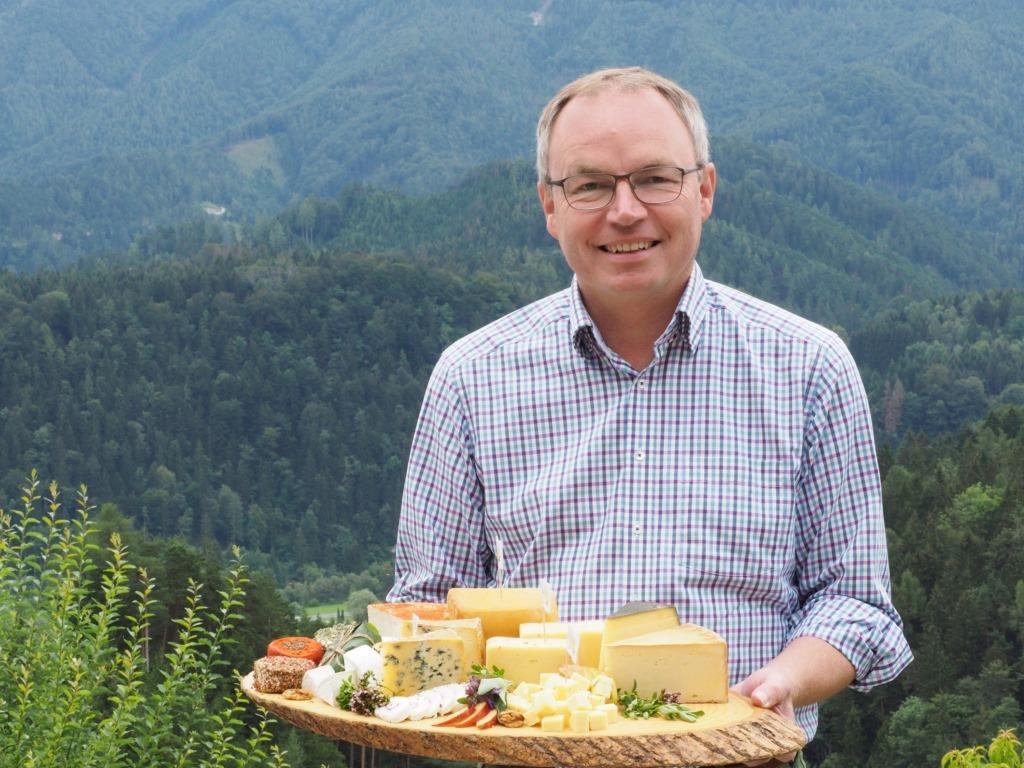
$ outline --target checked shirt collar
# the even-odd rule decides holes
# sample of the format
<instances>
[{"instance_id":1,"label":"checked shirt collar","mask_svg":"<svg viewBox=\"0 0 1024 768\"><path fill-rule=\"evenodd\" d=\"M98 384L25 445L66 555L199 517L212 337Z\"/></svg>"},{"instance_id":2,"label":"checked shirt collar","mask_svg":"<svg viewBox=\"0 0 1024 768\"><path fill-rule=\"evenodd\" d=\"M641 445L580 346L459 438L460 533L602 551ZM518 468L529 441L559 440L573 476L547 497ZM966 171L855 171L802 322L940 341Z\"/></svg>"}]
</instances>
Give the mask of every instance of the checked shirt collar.
<instances>
[{"instance_id":1,"label":"checked shirt collar","mask_svg":"<svg viewBox=\"0 0 1024 768\"><path fill-rule=\"evenodd\" d=\"M684 354L691 355L698 349L704 322L711 300L701 269L695 261L691 275L678 302L673 319L654 344L655 360L660 360L677 339ZM599 360L602 356L616 364L621 360L606 344L584 305L576 277L574 275L570 290L570 327L572 344L578 354L589 361Z\"/></svg>"}]
</instances>

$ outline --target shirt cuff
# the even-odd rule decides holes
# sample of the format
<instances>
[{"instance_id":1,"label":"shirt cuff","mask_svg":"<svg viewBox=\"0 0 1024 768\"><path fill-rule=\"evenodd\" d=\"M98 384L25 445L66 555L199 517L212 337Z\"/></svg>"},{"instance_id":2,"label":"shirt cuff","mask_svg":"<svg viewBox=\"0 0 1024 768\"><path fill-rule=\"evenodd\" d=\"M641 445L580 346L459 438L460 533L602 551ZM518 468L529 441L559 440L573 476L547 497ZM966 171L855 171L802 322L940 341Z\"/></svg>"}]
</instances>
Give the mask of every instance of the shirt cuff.
<instances>
[{"instance_id":1,"label":"shirt cuff","mask_svg":"<svg viewBox=\"0 0 1024 768\"><path fill-rule=\"evenodd\" d=\"M904 635L900 621L877 607L844 595L825 595L809 601L798 614L797 622L789 634L789 641L801 636L812 636L826 641L844 655L855 668L855 679L850 687L857 691L864 692L896 678L913 660L913 655Z\"/></svg>"}]
</instances>

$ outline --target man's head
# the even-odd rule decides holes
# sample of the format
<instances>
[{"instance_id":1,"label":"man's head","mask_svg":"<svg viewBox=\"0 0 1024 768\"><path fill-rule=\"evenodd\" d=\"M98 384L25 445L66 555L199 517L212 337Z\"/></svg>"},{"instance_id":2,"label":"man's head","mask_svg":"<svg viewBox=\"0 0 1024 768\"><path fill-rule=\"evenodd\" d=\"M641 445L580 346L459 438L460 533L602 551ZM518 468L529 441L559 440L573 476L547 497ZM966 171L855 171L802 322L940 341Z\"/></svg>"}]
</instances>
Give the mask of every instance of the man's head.
<instances>
[{"instance_id":1,"label":"man's head","mask_svg":"<svg viewBox=\"0 0 1024 768\"><path fill-rule=\"evenodd\" d=\"M695 99L673 83L642 69L602 70L564 87L543 112L538 128L538 191L550 234L557 239L589 308L627 315L647 309L662 314L676 303L691 273L700 240L702 225L711 213L716 181L715 167L708 161L707 130Z\"/></svg>"},{"instance_id":2,"label":"man's head","mask_svg":"<svg viewBox=\"0 0 1024 768\"><path fill-rule=\"evenodd\" d=\"M550 139L553 126L566 104L575 97L593 94L606 89L617 89L623 91L636 91L642 89L653 89L662 95L677 112L684 126L688 129L695 149L697 162L703 165L710 162L710 153L707 126L698 102L690 93L672 81L648 70L638 67L599 70L583 76L563 87L548 103L542 112L537 127L536 165L539 181L545 181L549 173L548 167Z\"/></svg>"}]
</instances>

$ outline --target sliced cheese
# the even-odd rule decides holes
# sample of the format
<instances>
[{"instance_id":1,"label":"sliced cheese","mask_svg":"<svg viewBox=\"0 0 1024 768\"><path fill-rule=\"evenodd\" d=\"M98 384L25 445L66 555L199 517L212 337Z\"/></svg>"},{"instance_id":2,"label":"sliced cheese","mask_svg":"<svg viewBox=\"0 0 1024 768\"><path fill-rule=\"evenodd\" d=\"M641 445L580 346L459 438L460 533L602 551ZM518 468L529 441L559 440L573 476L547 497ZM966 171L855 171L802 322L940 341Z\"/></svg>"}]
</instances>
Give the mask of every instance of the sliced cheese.
<instances>
[{"instance_id":1,"label":"sliced cheese","mask_svg":"<svg viewBox=\"0 0 1024 768\"><path fill-rule=\"evenodd\" d=\"M380 603L370 604L367 608L367 616L369 623L374 625L382 637L401 637L401 630L403 623L412 619L415 614L420 620L438 620L448 618L448 610L446 604L418 602L410 603Z\"/></svg>"},{"instance_id":2,"label":"sliced cheese","mask_svg":"<svg viewBox=\"0 0 1024 768\"><path fill-rule=\"evenodd\" d=\"M632 602L625 605L604 621L598 667L602 671L606 671L606 650L610 644L623 640L678 626L679 622L678 613L673 606L660 606L652 603Z\"/></svg>"},{"instance_id":3,"label":"sliced cheese","mask_svg":"<svg viewBox=\"0 0 1024 768\"><path fill-rule=\"evenodd\" d=\"M463 640L453 630L443 630L409 638L401 638L382 640L378 647L383 658L382 686L392 695L410 695L426 689L448 683L458 683L467 680L470 670L464 666L465 653Z\"/></svg>"},{"instance_id":4,"label":"sliced cheese","mask_svg":"<svg viewBox=\"0 0 1024 768\"><path fill-rule=\"evenodd\" d=\"M485 638L500 636L516 638L519 634L519 627L522 623L552 622L557 620L557 607L552 604L549 612L545 612L543 592L539 589L531 588L451 588L447 596L447 607L450 618L458 619L479 617L482 621Z\"/></svg>"},{"instance_id":5,"label":"sliced cheese","mask_svg":"<svg viewBox=\"0 0 1024 768\"><path fill-rule=\"evenodd\" d=\"M605 622L604 620L585 621L569 622L567 636L570 652L576 665L586 667L599 668L600 652Z\"/></svg>"},{"instance_id":6,"label":"sliced cheese","mask_svg":"<svg viewBox=\"0 0 1024 768\"><path fill-rule=\"evenodd\" d=\"M484 664L484 638L481 618L468 618L467 619L415 620L403 622L400 628L400 637L414 637L414 627L417 634L446 629L454 630L463 640L465 645L465 664L467 671L475 664Z\"/></svg>"},{"instance_id":7,"label":"sliced cheese","mask_svg":"<svg viewBox=\"0 0 1024 768\"><path fill-rule=\"evenodd\" d=\"M564 639L526 639L514 637L490 637L486 644L486 666L497 666L504 670L504 677L514 683L539 683L541 673L555 673L562 665L570 663L569 655Z\"/></svg>"},{"instance_id":8,"label":"sliced cheese","mask_svg":"<svg viewBox=\"0 0 1024 768\"><path fill-rule=\"evenodd\" d=\"M605 669L620 689L631 690L635 684L638 695L647 696L661 691L681 693L683 703L727 702L728 696L727 646L723 638L711 630L692 624L685 624L614 642L606 646Z\"/></svg>"}]
</instances>

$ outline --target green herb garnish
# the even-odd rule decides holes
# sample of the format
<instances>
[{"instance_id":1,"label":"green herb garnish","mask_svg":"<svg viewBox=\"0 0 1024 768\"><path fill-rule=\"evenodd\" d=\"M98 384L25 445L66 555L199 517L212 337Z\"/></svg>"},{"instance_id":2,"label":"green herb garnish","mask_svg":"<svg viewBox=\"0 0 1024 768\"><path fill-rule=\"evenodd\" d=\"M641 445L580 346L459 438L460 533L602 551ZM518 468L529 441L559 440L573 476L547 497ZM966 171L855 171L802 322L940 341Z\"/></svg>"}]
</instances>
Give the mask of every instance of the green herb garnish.
<instances>
[{"instance_id":1,"label":"green herb garnish","mask_svg":"<svg viewBox=\"0 0 1024 768\"><path fill-rule=\"evenodd\" d=\"M635 681L632 690L628 691L622 689L618 689L619 703L623 710L624 717L632 719L648 719L652 717L658 717L670 720L680 720L688 722L695 722L699 717L704 715L703 710L694 710L673 699L679 698L677 694L668 694L663 690L648 697L639 696L636 691Z\"/></svg>"}]
</instances>

